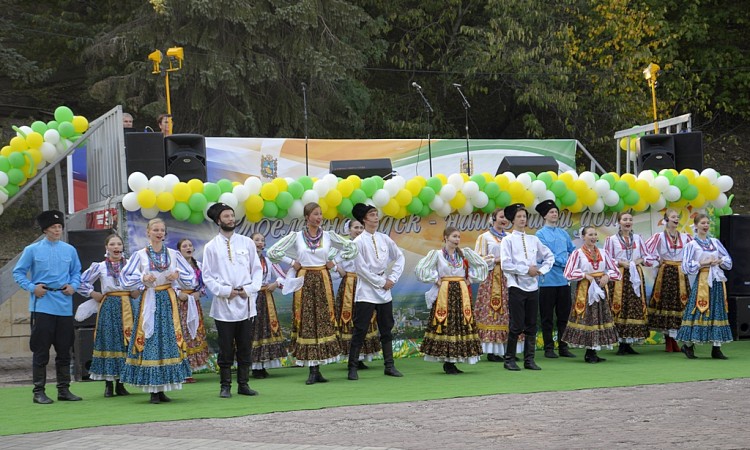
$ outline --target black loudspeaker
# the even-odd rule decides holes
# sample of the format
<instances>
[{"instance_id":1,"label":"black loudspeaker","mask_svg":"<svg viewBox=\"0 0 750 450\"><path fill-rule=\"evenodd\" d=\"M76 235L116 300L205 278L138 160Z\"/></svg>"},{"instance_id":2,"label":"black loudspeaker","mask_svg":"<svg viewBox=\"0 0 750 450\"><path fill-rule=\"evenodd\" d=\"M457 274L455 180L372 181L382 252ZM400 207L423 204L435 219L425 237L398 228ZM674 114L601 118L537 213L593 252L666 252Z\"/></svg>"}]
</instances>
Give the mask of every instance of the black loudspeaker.
<instances>
[{"instance_id":1,"label":"black loudspeaker","mask_svg":"<svg viewBox=\"0 0 750 450\"><path fill-rule=\"evenodd\" d=\"M166 162L167 166L166 172L176 175L180 180L185 181L192 179L198 179L202 181L207 181L206 152L206 145L204 136L196 134L176 134L165 137Z\"/></svg>"},{"instance_id":2,"label":"black loudspeaker","mask_svg":"<svg viewBox=\"0 0 750 450\"><path fill-rule=\"evenodd\" d=\"M530 172L537 174L548 171L552 171L556 173L559 171L559 164L552 156L505 156L501 162L496 172L496 176L505 172L510 172L515 175L519 175L523 173Z\"/></svg>"},{"instance_id":3,"label":"black loudspeaker","mask_svg":"<svg viewBox=\"0 0 750 450\"><path fill-rule=\"evenodd\" d=\"M746 339L750 339L750 297L728 297L729 315L729 322L735 340Z\"/></svg>"},{"instance_id":4,"label":"black loudspeaker","mask_svg":"<svg viewBox=\"0 0 750 450\"><path fill-rule=\"evenodd\" d=\"M149 178L156 175L164 176L166 172L166 166L164 148L164 138L161 133L129 132L124 134L125 143L126 165L126 170L128 174L136 172L142 172Z\"/></svg>"},{"instance_id":5,"label":"black loudspeaker","mask_svg":"<svg viewBox=\"0 0 750 450\"><path fill-rule=\"evenodd\" d=\"M733 269L725 272L727 279L726 286L728 296L750 296L750 238L750 215L731 215L720 217L720 240L732 258L733 260Z\"/></svg>"},{"instance_id":6,"label":"black loudspeaker","mask_svg":"<svg viewBox=\"0 0 750 450\"><path fill-rule=\"evenodd\" d=\"M641 171L650 170L660 171L662 169L676 168L675 163L675 148L673 135L665 134L656 134L652 135L647 135L640 138L640 154L639 158Z\"/></svg>"},{"instance_id":7,"label":"black loudspeaker","mask_svg":"<svg viewBox=\"0 0 750 450\"><path fill-rule=\"evenodd\" d=\"M392 164L390 158L381 158L379 159L345 160L334 160L330 161L329 172L341 178L345 178L351 175L356 175L361 178L365 178L373 176L379 176L384 177L392 175Z\"/></svg>"},{"instance_id":8,"label":"black loudspeaker","mask_svg":"<svg viewBox=\"0 0 750 450\"><path fill-rule=\"evenodd\" d=\"M95 330L91 327L76 328L74 332L74 374L75 381L81 381L89 378L89 371L93 356L94 338Z\"/></svg>"},{"instance_id":9,"label":"black loudspeaker","mask_svg":"<svg viewBox=\"0 0 750 450\"><path fill-rule=\"evenodd\" d=\"M93 262L102 261L104 258L106 237L113 233L112 230L106 229L102 230L81 230L68 232L68 243L76 248L81 263L82 271L87 270ZM74 327L86 327L93 328L96 324L96 314L82 322L74 321ZM76 292L73 297L74 308L73 312L75 312L80 304L88 300ZM95 284L95 290L99 291L100 287L99 280Z\"/></svg>"},{"instance_id":10,"label":"black loudspeaker","mask_svg":"<svg viewBox=\"0 0 750 450\"><path fill-rule=\"evenodd\" d=\"M673 134L675 157L675 168L679 171L686 168L702 171L704 166L703 155L703 137L702 132L688 132Z\"/></svg>"}]
</instances>

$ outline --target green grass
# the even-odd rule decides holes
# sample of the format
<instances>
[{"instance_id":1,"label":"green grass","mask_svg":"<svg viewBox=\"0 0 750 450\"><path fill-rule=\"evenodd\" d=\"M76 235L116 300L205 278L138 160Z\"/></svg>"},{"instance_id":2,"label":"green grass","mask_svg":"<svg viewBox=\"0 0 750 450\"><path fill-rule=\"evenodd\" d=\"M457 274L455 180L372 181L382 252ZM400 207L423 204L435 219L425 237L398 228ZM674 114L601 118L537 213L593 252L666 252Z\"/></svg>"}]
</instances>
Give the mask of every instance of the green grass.
<instances>
[{"instance_id":1,"label":"green grass","mask_svg":"<svg viewBox=\"0 0 750 450\"><path fill-rule=\"evenodd\" d=\"M167 404L152 405L148 403L149 395L130 388L132 396L105 399L102 395L104 382L75 382L70 390L84 398L82 402L56 402L51 405L37 405L32 403L31 387L0 388L0 435L7 435L97 426L204 418L218 418L297 410L306 410L340 406L427 400L499 394L572 390L749 377L750 373L750 341L726 344L722 350L731 359L724 361L710 359L710 346L697 347L698 360L689 360L681 354L665 353L661 345L635 347L642 355L616 356L612 350L599 353L609 361L595 365L583 363L583 349L573 349L578 358L545 359L538 351L537 363L544 369L537 372L525 370L515 373L503 370L502 364L483 361L476 365L458 365L465 373L461 375L445 375L440 364L424 362L421 358L398 359L397 366L406 376L398 379L382 375L382 361L371 362L369 370L360 370L360 381L347 381L345 364L325 366L321 370L330 382L306 386L307 368L285 368L270 370L270 378L263 380L251 380L250 386L261 393L257 397L245 397L234 394L231 399L219 399L218 376L213 374L196 375L197 383L185 385L183 390L169 393L173 401ZM49 383L47 392L51 398L56 399L54 383Z\"/></svg>"}]
</instances>

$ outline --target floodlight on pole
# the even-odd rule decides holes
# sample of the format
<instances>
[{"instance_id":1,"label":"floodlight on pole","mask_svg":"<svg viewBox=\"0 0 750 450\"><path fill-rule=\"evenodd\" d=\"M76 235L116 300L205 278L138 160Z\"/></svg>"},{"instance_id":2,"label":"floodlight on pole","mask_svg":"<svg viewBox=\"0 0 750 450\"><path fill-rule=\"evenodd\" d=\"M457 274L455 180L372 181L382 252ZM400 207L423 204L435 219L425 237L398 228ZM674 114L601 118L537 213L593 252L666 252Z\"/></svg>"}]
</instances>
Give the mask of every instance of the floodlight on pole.
<instances>
[{"instance_id":1,"label":"floodlight on pole","mask_svg":"<svg viewBox=\"0 0 750 450\"><path fill-rule=\"evenodd\" d=\"M163 60L163 53L158 49L148 55L148 59L153 62L153 74L164 74L165 78L165 83L167 110L167 116L168 122L167 135L172 135L172 118L169 79L169 73L182 69L182 66L184 58L184 51L182 47L171 47L166 51L168 67L162 69L161 64Z\"/></svg>"},{"instance_id":2,"label":"floodlight on pole","mask_svg":"<svg viewBox=\"0 0 750 450\"><path fill-rule=\"evenodd\" d=\"M659 132L657 120L656 94L657 76L660 70L660 66L655 63L650 63L643 71L644 76L648 84L651 89L652 98L652 102L654 121L654 133L657 134Z\"/></svg>"}]
</instances>

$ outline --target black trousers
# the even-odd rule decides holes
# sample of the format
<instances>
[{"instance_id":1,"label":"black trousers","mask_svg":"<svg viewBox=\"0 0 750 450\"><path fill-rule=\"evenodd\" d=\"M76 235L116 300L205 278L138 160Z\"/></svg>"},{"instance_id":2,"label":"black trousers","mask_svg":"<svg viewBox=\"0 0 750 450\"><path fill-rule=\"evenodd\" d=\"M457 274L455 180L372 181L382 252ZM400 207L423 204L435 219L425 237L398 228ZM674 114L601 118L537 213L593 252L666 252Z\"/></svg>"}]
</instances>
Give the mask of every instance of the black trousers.
<instances>
[{"instance_id":1,"label":"black trousers","mask_svg":"<svg viewBox=\"0 0 750 450\"><path fill-rule=\"evenodd\" d=\"M73 316L60 316L37 312L33 312L32 319L30 341L30 349L33 353L32 362L34 367L46 367L49 361L50 347L54 346L56 354L55 363L56 367L69 369L71 358L71 350L74 340L74 320Z\"/></svg>"},{"instance_id":2,"label":"black trousers","mask_svg":"<svg viewBox=\"0 0 750 450\"><path fill-rule=\"evenodd\" d=\"M564 286L546 287L541 287L539 291L539 307L542 331L544 341L545 349L554 349L554 344L552 336L554 323L554 316L556 315L556 322L558 333L558 340L562 337L566 328L572 306L571 291L569 284Z\"/></svg>"},{"instance_id":3,"label":"black trousers","mask_svg":"<svg viewBox=\"0 0 750 450\"><path fill-rule=\"evenodd\" d=\"M219 351L217 358L217 363L220 368L230 368L236 358L238 366L251 366L252 335L255 318L234 322L230 322L215 320L218 336Z\"/></svg>"},{"instance_id":4,"label":"black trousers","mask_svg":"<svg viewBox=\"0 0 750 450\"><path fill-rule=\"evenodd\" d=\"M359 356L359 352L364 342L372 316L373 312L376 312L376 319L379 331L381 345L384 350L384 358L386 347L390 348L392 339L392 329L394 325L394 321L392 309L392 302L388 302L383 304L378 304L366 302L354 302L353 326L354 328L351 341L349 359L351 361L357 361Z\"/></svg>"},{"instance_id":5,"label":"black trousers","mask_svg":"<svg viewBox=\"0 0 750 450\"><path fill-rule=\"evenodd\" d=\"M516 287L509 287L508 292L509 300L508 304L509 316L509 333L516 337L522 333L525 334L527 340L535 341L537 329L536 325L537 319L537 313L539 305L538 290L528 292Z\"/></svg>"}]
</instances>

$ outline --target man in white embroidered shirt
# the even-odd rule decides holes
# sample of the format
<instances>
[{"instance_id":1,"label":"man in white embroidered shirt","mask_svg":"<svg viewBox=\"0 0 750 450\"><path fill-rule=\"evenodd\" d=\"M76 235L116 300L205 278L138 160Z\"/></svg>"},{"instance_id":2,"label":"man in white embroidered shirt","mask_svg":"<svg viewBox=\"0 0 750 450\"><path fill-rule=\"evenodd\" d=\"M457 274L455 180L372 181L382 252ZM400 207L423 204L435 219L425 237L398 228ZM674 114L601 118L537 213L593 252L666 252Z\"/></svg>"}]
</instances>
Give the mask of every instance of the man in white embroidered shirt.
<instances>
[{"instance_id":1,"label":"man in white embroidered shirt","mask_svg":"<svg viewBox=\"0 0 750 450\"><path fill-rule=\"evenodd\" d=\"M538 276L548 273L554 264L554 254L535 236L526 234L527 211L523 204L517 203L504 208L505 217L513 224L512 232L501 241L501 266L507 281L509 302L509 334L506 349L504 367L512 371L520 370L515 361L515 354L519 335L524 332L524 368L532 370L542 370L534 361L537 329L536 322L539 302L538 297Z\"/></svg>"},{"instance_id":2,"label":"man in white embroidered shirt","mask_svg":"<svg viewBox=\"0 0 750 450\"><path fill-rule=\"evenodd\" d=\"M251 348L253 320L256 315L255 299L262 283L262 266L258 258L255 243L248 237L233 232L236 227L234 209L223 203L216 203L209 208L207 214L220 228L220 233L204 246L202 277L208 290L214 295L210 311L210 317L214 318L218 334L219 351L217 360L220 370L220 398L231 398L231 369L236 355L238 367L237 373L238 395L256 395L257 391L251 390L248 384L251 364Z\"/></svg>"},{"instance_id":3,"label":"man in white embroidered shirt","mask_svg":"<svg viewBox=\"0 0 750 450\"><path fill-rule=\"evenodd\" d=\"M399 279L404 269L405 259L402 251L390 237L377 231L379 222L378 211L374 206L358 203L352 210L353 217L365 226L365 230L354 240L359 252L354 261L358 278L354 301L353 323L354 327L350 348L348 363L348 380L358 380L358 358L370 322L375 311L379 331L385 365L384 374L395 377L402 377L401 373L395 368L392 345L392 328L394 324L391 289ZM393 261L389 276L385 274Z\"/></svg>"}]
</instances>

